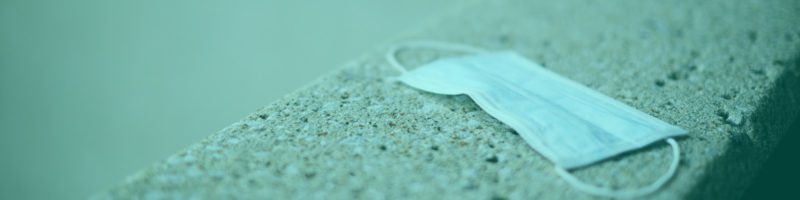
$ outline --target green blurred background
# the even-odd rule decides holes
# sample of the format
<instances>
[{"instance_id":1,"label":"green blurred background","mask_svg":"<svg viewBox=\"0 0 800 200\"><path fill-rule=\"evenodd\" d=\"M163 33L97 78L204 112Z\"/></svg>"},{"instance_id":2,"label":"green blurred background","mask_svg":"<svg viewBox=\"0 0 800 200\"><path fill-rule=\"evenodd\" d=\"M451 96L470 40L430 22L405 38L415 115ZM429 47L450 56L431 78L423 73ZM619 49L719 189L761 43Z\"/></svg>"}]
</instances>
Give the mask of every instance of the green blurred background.
<instances>
[{"instance_id":1,"label":"green blurred background","mask_svg":"<svg viewBox=\"0 0 800 200\"><path fill-rule=\"evenodd\" d=\"M118 0L74 0L70 1L2 0L0 6L0 146L0 199L80 199L119 182L126 176L195 142L367 51L391 37L428 18L455 1L451 0L430 1L422 0L389 1L385 0L313 1L309 0L225 1L203 0L188 1Z\"/></svg>"}]
</instances>

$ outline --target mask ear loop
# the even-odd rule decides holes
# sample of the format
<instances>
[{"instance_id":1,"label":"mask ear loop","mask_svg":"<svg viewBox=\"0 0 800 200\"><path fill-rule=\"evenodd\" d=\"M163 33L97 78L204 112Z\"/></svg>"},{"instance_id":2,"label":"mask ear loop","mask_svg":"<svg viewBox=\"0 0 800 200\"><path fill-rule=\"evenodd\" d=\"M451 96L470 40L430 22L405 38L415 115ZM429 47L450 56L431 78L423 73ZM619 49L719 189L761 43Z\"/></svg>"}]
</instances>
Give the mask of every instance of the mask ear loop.
<instances>
[{"instance_id":1,"label":"mask ear loop","mask_svg":"<svg viewBox=\"0 0 800 200\"><path fill-rule=\"evenodd\" d=\"M662 187L670 178L674 176L678 166L680 158L680 152L678 144L671 137L666 140L672 148L673 159L666 173L650 185L640 188L632 190L613 190L590 185L581 181L564 169L557 166L555 168L557 173L568 183L579 190L590 194L607 197L616 198L633 198L646 195L656 191Z\"/></svg>"},{"instance_id":2,"label":"mask ear loop","mask_svg":"<svg viewBox=\"0 0 800 200\"><path fill-rule=\"evenodd\" d=\"M403 65L398 61L396 56L399 51L403 49L418 48L436 49L437 50L452 51L477 54L480 53L487 53L487 50L467 45L451 43L432 41L413 41L390 47L385 56L390 65L397 70L403 74L408 73L408 68Z\"/></svg>"}]
</instances>

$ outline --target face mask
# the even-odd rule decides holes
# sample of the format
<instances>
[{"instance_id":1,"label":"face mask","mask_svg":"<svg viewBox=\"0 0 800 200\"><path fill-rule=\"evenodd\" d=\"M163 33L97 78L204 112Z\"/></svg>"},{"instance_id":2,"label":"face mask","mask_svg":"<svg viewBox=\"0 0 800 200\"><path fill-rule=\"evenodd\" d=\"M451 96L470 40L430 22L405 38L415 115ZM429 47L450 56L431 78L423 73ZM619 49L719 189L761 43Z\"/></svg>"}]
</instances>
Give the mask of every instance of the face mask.
<instances>
[{"instance_id":1,"label":"face mask","mask_svg":"<svg viewBox=\"0 0 800 200\"><path fill-rule=\"evenodd\" d=\"M673 175L678 165L679 153L677 144L671 137L688 134L685 130L669 124L550 71L514 52L489 52L469 46L431 42L419 42L393 48L386 56L391 65L404 73L395 80L415 88L429 92L447 95L466 94L487 113L514 129L530 146L555 164L556 172L569 183L582 191L597 195L622 198L641 196L657 190ZM628 151L634 150L664 139L673 147L673 160L667 173L649 186L635 190L617 191L585 184L570 174L567 170L583 167ZM441 59L409 71L396 60L395 55L399 48L429 48L467 52L471 55Z\"/></svg>"}]
</instances>

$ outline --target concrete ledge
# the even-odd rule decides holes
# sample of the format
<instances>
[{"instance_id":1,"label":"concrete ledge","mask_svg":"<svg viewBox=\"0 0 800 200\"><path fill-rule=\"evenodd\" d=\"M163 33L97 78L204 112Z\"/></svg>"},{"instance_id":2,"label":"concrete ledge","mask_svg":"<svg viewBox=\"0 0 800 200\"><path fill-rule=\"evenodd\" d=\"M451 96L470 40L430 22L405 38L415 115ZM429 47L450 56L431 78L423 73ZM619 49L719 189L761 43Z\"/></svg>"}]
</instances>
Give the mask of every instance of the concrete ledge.
<instances>
[{"instance_id":1,"label":"concrete ledge","mask_svg":"<svg viewBox=\"0 0 800 200\"><path fill-rule=\"evenodd\" d=\"M504 0L475 2L423 27L402 39L425 39L463 43L495 50L515 50L559 73L663 120L690 130L690 137L679 138L683 159L676 175L665 188L648 198L666 199L685 198L731 199L740 195L798 114L800 62L800 2L790 0L762 2L721 0L701 1L537 1ZM256 198L345 199L418 199L582 199L597 198L577 191L558 178L549 162L532 149L512 130L483 112L465 96L445 96L426 93L395 83L384 81L385 77L396 75L383 59L384 48L380 48L340 70L264 108L187 149L132 176L121 184L97 195L97 199L136 198L171 198L252 199ZM616 188L631 188L648 184L666 170L670 158L668 145L657 144L577 171L576 176L593 184ZM401 53L400 59L411 65L423 63L444 55L433 50Z\"/></svg>"}]
</instances>

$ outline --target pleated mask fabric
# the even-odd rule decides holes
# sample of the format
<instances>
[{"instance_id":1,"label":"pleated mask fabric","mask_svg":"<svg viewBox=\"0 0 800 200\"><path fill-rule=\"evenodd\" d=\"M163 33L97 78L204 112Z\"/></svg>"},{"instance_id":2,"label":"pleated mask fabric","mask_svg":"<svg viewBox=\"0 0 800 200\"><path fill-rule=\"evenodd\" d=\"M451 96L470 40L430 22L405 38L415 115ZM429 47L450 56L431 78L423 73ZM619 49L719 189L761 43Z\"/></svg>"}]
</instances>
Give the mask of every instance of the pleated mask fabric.
<instances>
[{"instance_id":1,"label":"pleated mask fabric","mask_svg":"<svg viewBox=\"0 0 800 200\"><path fill-rule=\"evenodd\" d=\"M543 68L516 53L510 51L448 58L422 66L399 77L400 81L415 88L434 93L451 95L466 94L486 112L516 130L529 145L560 167L571 169L594 163L621 153L639 148L660 140L686 134L681 128L669 124Z\"/></svg>"}]
</instances>

